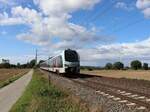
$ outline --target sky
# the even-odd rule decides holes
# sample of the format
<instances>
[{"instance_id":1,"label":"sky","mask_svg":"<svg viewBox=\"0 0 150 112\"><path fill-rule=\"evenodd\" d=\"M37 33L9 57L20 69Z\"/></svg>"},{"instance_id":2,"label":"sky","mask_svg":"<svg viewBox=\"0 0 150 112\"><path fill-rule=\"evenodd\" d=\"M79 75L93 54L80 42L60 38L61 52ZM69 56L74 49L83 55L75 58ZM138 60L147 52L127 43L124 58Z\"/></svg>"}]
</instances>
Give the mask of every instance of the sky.
<instances>
[{"instance_id":1,"label":"sky","mask_svg":"<svg viewBox=\"0 0 150 112\"><path fill-rule=\"evenodd\" d=\"M100 66L104 65L108 62L112 62L121 61L125 63L125 65L129 65L131 60L139 59L143 62L146 62L150 64L150 0L84 0L0 0L0 59L9 59L11 63L24 63L28 62L35 57L35 50L38 49L38 59L46 59L57 54L63 50L70 48L75 50L79 53L81 61L81 65Z\"/></svg>"}]
</instances>

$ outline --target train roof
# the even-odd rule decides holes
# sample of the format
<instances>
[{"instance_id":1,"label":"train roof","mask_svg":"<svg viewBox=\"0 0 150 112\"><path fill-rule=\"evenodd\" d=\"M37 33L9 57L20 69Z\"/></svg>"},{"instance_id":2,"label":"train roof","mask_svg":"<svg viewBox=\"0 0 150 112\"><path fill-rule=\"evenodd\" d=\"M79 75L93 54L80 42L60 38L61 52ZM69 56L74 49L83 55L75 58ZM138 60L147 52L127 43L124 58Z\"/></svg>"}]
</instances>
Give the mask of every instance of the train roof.
<instances>
[{"instance_id":1,"label":"train roof","mask_svg":"<svg viewBox=\"0 0 150 112\"><path fill-rule=\"evenodd\" d=\"M62 50L61 52L54 56L49 57L48 59L41 63L41 64L45 62L50 59L54 58L60 55L66 51L75 51L77 50L68 49L64 49L66 50Z\"/></svg>"}]
</instances>

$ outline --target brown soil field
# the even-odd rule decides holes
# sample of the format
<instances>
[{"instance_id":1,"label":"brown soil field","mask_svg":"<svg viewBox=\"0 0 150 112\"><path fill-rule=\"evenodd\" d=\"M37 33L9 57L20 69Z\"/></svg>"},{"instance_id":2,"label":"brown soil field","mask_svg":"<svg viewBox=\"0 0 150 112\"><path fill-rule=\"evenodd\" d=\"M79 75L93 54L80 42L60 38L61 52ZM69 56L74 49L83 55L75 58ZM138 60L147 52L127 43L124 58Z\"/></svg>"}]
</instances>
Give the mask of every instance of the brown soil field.
<instances>
[{"instance_id":1,"label":"brown soil field","mask_svg":"<svg viewBox=\"0 0 150 112\"><path fill-rule=\"evenodd\" d=\"M22 75L29 71L29 69L0 69L0 83L10 78L11 77L12 77L16 75Z\"/></svg>"},{"instance_id":2,"label":"brown soil field","mask_svg":"<svg viewBox=\"0 0 150 112\"><path fill-rule=\"evenodd\" d=\"M150 70L145 71L143 70L136 70L138 71L134 70L95 70L91 71L85 70L81 70L81 73L86 74L94 75L107 77L120 78L124 78L137 79L150 80Z\"/></svg>"}]
</instances>

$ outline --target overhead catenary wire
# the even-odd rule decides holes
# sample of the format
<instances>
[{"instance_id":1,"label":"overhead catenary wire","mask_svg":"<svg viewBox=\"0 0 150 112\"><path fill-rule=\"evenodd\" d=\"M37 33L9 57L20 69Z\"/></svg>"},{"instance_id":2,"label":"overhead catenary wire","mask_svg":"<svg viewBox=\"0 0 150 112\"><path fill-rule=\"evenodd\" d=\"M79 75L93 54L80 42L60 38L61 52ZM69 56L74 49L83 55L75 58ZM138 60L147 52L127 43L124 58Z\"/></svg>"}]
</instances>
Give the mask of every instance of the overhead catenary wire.
<instances>
[{"instance_id":1,"label":"overhead catenary wire","mask_svg":"<svg viewBox=\"0 0 150 112\"><path fill-rule=\"evenodd\" d=\"M95 14L95 18L93 15L93 19L90 19L94 21L103 16L109 11L113 9L112 8L116 5L116 3L120 2L117 0L109 0L106 2L108 2L112 3L108 5L100 14L96 15ZM133 0L132 3L129 4L135 3L134 2L136 1ZM130 1L131 0L128 1L129 3Z\"/></svg>"},{"instance_id":2,"label":"overhead catenary wire","mask_svg":"<svg viewBox=\"0 0 150 112\"><path fill-rule=\"evenodd\" d=\"M143 21L145 19L143 18L139 19L138 19L125 25L118 28L114 30L112 30L112 34L113 33L124 30L125 28L129 28L129 27L137 24ZM107 7L103 10L101 14L96 15L94 16L96 17L92 16L91 20L93 20L93 22L99 18L105 15L106 13L107 12L111 10L111 6L112 7L117 3L115 1L113 2L109 5L107 6L109 7ZM111 2L111 1L110 0L110 2ZM134 2L134 1L133 0L133 2Z\"/></svg>"},{"instance_id":3,"label":"overhead catenary wire","mask_svg":"<svg viewBox=\"0 0 150 112\"><path fill-rule=\"evenodd\" d=\"M102 6L101 4L101 9L104 8L104 9L104 11L103 9L101 13L100 10L96 10L94 13L94 15L92 15L93 13L88 15L86 18L86 22L85 19L80 23L86 23L84 22L89 23L90 21L94 21L99 17L105 15L105 13L111 9L110 7L114 5L115 2L112 3L114 4L110 4L105 8L103 7L105 7L105 2ZM106 2L110 1L111 3L111 0L109 0Z\"/></svg>"},{"instance_id":4,"label":"overhead catenary wire","mask_svg":"<svg viewBox=\"0 0 150 112\"><path fill-rule=\"evenodd\" d=\"M92 16L94 17L90 20L94 22L95 21L106 14L107 12L111 10L111 8L117 3L115 2L111 2L110 0L108 0L112 3L108 5L102 12L97 14L98 15Z\"/></svg>"},{"instance_id":5,"label":"overhead catenary wire","mask_svg":"<svg viewBox=\"0 0 150 112\"><path fill-rule=\"evenodd\" d=\"M138 19L125 25L120 27L113 30L112 29L112 33L111 31L108 35L115 33L119 31L119 32L123 30L128 29L130 27L140 23L141 21L142 23L145 18L141 18L139 19Z\"/></svg>"},{"instance_id":6,"label":"overhead catenary wire","mask_svg":"<svg viewBox=\"0 0 150 112\"><path fill-rule=\"evenodd\" d=\"M88 13L88 15L83 17L85 17L82 21L81 19L81 23L85 23L84 24L86 23L84 22L89 23L89 21L91 21L93 17L97 15L97 13L98 15L100 11L98 10L96 10L93 16L93 13ZM101 6L101 8L105 7L105 4L101 5L103 4L100 2ZM86 22L85 20L86 17ZM103 2L103 1L102 0L102 2Z\"/></svg>"}]
</instances>

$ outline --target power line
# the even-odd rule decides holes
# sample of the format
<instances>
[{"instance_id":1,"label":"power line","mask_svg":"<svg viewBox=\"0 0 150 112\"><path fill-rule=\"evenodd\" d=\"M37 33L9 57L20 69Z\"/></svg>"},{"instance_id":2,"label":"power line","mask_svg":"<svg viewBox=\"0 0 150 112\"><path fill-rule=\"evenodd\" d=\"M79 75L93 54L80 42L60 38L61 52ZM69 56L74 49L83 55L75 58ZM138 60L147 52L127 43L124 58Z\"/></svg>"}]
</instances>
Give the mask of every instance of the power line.
<instances>
[{"instance_id":1,"label":"power line","mask_svg":"<svg viewBox=\"0 0 150 112\"><path fill-rule=\"evenodd\" d=\"M141 22L143 22L144 18L139 18L141 19L138 19L125 25L118 28L114 30L113 29L111 33L113 33L124 30L126 27L126 29L130 27L131 26L133 26ZM133 0L130 4L134 3L136 1ZM115 3L116 2L112 3L115 4ZM128 2L130 2L129 0Z\"/></svg>"},{"instance_id":2,"label":"power line","mask_svg":"<svg viewBox=\"0 0 150 112\"><path fill-rule=\"evenodd\" d=\"M129 23L114 30L111 30L113 31L109 33L109 35L116 32L121 31L135 25L141 23L139 22L143 22L144 18L140 18L142 19L137 19L136 21L132 22Z\"/></svg>"},{"instance_id":3,"label":"power line","mask_svg":"<svg viewBox=\"0 0 150 112\"><path fill-rule=\"evenodd\" d=\"M119 1L115 0L113 1L109 0L110 3L111 1L111 4L110 4L103 10L101 14L95 16L92 20L94 21L99 18L105 15L106 13L107 12L111 10L114 5L115 7L115 4ZM136 1L133 0L130 4L134 3ZM131 0L127 1L130 2L130 1ZM108 2L109 1L107 1L107 2ZM128 4L129 4L129 3L128 2Z\"/></svg>"},{"instance_id":4,"label":"power line","mask_svg":"<svg viewBox=\"0 0 150 112\"><path fill-rule=\"evenodd\" d=\"M94 13L90 14L92 13L88 14L89 15L85 16L86 20L86 22L84 18L84 21L83 19L81 23L87 22L85 23L87 23L91 20L92 20L94 16L91 15ZM99 11L97 9L94 15L95 15L95 16L99 14ZM104 4L100 6L102 7L100 8L102 8L106 5ZM100 4L102 4L101 1ZM90 18L91 18L91 19L90 20Z\"/></svg>"},{"instance_id":5,"label":"power line","mask_svg":"<svg viewBox=\"0 0 150 112\"><path fill-rule=\"evenodd\" d=\"M109 11L112 9L110 8L114 6L116 2L113 2L107 6L99 15L99 12L96 16L95 14L95 18L93 15L93 18L90 20L94 21L103 16ZM112 2L110 0L108 1Z\"/></svg>"}]
</instances>

